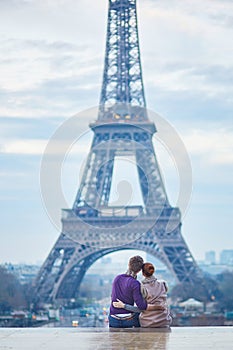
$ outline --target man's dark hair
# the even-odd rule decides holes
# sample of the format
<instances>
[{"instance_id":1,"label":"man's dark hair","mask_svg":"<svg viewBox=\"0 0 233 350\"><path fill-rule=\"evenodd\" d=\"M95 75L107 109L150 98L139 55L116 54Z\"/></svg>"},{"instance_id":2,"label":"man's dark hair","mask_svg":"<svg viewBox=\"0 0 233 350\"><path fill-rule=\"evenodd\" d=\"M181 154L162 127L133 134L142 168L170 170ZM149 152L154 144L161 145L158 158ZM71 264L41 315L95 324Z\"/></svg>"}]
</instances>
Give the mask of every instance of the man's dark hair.
<instances>
[{"instance_id":1,"label":"man's dark hair","mask_svg":"<svg viewBox=\"0 0 233 350\"><path fill-rule=\"evenodd\" d=\"M138 273L142 268L144 262L142 257L140 256L134 256L130 258L129 263L129 269L135 273Z\"/></svg>"}]
</instances>

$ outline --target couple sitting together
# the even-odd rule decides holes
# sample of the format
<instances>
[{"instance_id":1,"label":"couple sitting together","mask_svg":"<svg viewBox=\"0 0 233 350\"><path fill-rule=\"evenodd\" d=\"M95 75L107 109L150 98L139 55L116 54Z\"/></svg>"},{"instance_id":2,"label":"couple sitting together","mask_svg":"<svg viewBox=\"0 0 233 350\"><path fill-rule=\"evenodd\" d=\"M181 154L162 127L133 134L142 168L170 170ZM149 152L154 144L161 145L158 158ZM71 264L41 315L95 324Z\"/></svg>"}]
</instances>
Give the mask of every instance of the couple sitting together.
<instances>
[{"instance_id":1,"label":"couple sitting together","mask_svg":"<svg viewBox=\"0 0 233 350\"><path fill-rule=\"evenodd\" d=\"M119 275L114 279L112 289L112 298L109 316L109 327L120 328L143 327L169 327L172 320L167 304L167 284L163 281L158 281L153 274L155 270L153 265L150 263L144 263L142 257L138 256L134 256L129 260L128 271L124 274ZM144 277L141 284L137 279L137 275L141 270Z\"/></svg>"}]
</instances>

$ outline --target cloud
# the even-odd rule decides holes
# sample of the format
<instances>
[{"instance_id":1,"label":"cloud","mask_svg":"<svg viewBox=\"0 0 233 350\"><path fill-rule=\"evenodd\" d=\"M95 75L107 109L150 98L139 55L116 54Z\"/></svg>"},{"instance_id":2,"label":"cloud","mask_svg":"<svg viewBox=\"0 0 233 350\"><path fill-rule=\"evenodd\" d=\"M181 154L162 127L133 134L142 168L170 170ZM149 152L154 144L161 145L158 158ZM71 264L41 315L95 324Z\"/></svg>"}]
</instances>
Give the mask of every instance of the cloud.
<instances>
[{"instance_id":1,"label":"cloud","mask_svg":"<svg viewBox=\"0 0 233 350\"><path fill-rule=\"evenodd\" d=\"M93 38L97 33L105 31L104 19L106 18L107 8L108 2L99 0L93 2L92 0L62 0L18 1L17 7L10 0L8 6L4 2L4 7L0 13L1 18L0 27L8 37L33 39L37 37L50 41L55 41L59 40L77 43L81 42L89 45L91 40L94 44L99 45L100 41L93 41ZM102 22L104 26L97 25Z\"/></svg>"},{"instance_id":2,"label":"cloud","mask_svg":"<svg viewBox=\"0 0 233 350\"><path fill-rule=\"evenodd\" d=\"M0 153L4 154L33 155L43 155L46 151L46 147L50 140L46 139L16 139L12 140L6 141L0 145ZM50 147L50 155L60 155L68 156L69 153L71 157L73 156L77 157L79 155L83 156L87 154L88 147L90 143L89 138L90 132L88 137L80 137L80 138L75 145L69 138L66 140L53 140L53 146ZM65 151L68 146L68 153L65 155Z\"/></svg>"},{"instance_id":3,"label":"cloud","mask_svg":"<svg viewBox=\"0 0 233 350\"><path fill-rule=\"evenodd\" d=\"M143 3L140 16L141 22L141 42L143 49L156 65L161 62L172 63L181 63L185 65L188 61L190 66L200 65L217 65L232 66L232 47L230 39L233 33L231 28L217 25L211 18L209 11L224 14L232 13L233 5L229 3L229 8L221 5L221 1L186 1L171 1L151 1ZM148 33L153 33L153 35L148 35Z\"/></svg>"},{"instance_id":4,"label":"cloud","mask_svg":"<svg viewBox=\"0 0 233 350\"><path fill-rule=\"evenodd\" d=\"M224 101L224 103L228 103L233 104L233 100L232 96L233 92L232 78L233 79L232 67L226 67L219 65L194 65L186 63L174 63L172 64L166 64L160 65L160 69L156 69L156 71L149 76L146 80L150 88L158 88L162 91L171 92L185 92L188 96L200 94L202 98L211 99L213 98Z\"/></svg>"},{"instance_id":5,"label":"cloud","mask_svg":"<svg viewBox=\"0 0 233 350\"><path fill-rule=\"evenodd\" d=\"M42 154L45 148L47 142L44 140L26 139L28 140L18 140L10 141L3 145L2 146L2 153L9 154L23 154L34 155L38 155Z\"/></svg>"},{"instance_id":6,"label":"cloud","mask_svg":"<svg viewBox=\"0 0 233 350\"><path fill-rule=\"evenodd\" d=\"M71 115L79 109L98 103L102 79L104 48L103 42L105 38L106 18L106 6L97 1L90 10L88 25L83 23L89 1L52 1L23 1L24 6L31 15L38 9L35 24L44 16L44 23L40 33L35 32L33 38L26 29L30 23L25 21L25 26L21 26L18 32L9 30L7 38L1 40L0 47L3 54L0 58L0 70L1 80L0 101L5 98L5 103L1 103L0 115L11 117L17 116L31 118L58 116L62 117ZM143 68L146 91L153 93L154 88L158 94L164 91L171 92L185 92L196 96L199 94L208 98L217 98L232 103L232 92L229 75L232 70L232 57L229 45L229 34L227 29L215 28L211 20L210 13L224 13L230 5L222 6L220 1L212 1L212 6L208 6L210 1L204 4L199 1L156 1L147 1L139 6L139 14L142 24L140 33L142 48ZM69 19L69 25L63 31L67 36L51 35L57 31L59 27L58 19L62 12L64 16L63 21ZM105 11L101 35L94 14L94 9L98 12ZM48 14L55 15L52 22L55 27L48 29ZM67 37L74 24L77 26L74 32L75 36ZM13 13L13 17L17 15L16 25L20 18L18 7ZM48 34L45 40L43 29L46 28ZM44 13L45 8L49 13ZM153 36L147 34L153 32Z\"/></svg>"},{"instance_id":7,"label":"cloud","mask_svg":"<svg viewBox=\"0 0 233 350\"><path fill-rule=\"evenodd\" d=\"M38 118L59 116L64 118L73 114L82 108L98 103L101 77L101 60L100 56L87 46L77 45L59 41L55 42L50 42L43 40L34 40L9 39L5 40L0 40L0 46L2 54L0 57L0 73L1 77L0 92L0 115L6 117Z\"/></svg>"},{"instance_id":8,"label":"cloud","mask_svg":"<svg viewBox=\"0 0 233 350\"><path fill-rule=\"evenodd\" d=\"M190 131L185 135L183 136L183 140L187 148L189 153L194 156L198 156L202 160L206 162L210 165L233 165L233 131L222 128L218 130L208 130L198 129Z\"/></svg>"},{"instance_id":9,"label":"cloud","mask_svg":"<svg viewBox=\"0 0 233 350\"><path fill-rule=\"evenodd\" d=\"M29 89L34 89L46 81L61 78L68 78L75 76L78 83L78 78L86 76L99 68L95 63L99 61L99 57L89 47L85 46L72 45L66 42L49 42L42 40L32 40L8 39L0 41L0 46L2 54L0 58L1 90L14 92L27 91Z\"/></svg>"},{"instance_id":10,"label":"cloud","mask_svg":"<svg viewBox=\"0 0 233 350\"><path fill-rule=\"evenodd\" d=\"M228 26L232 19L233 8L233 4L231 0L205 0L204 2L201 0L182 0L178 1L174 0L166 0L162 1L146 0L144 6L147 8L160 11L165 9L168 13L173 12L181 14L184 16L188 16L192 18L198 18L204 22L208 21L214 25L224 25Z\"/></svg>"},{"instance_id":11,"label":"cloud","mask_svg":"<svg viewBox=\"0 0 233 350\"><path fill-rule=\"evenodd\" d=\"M232 30L228 25L224 26L220 17L227 18L233 9L233 3L229 1L224 2L212 0L202 1L197 0L174 1L170 0L160 1L152 1L139 2L139 24L144 78L146 95L153 94L157 100L157 106L160 101L160 95L165 93L169 104L169 98L174 101L177 96L183 98L184 102L192 103L196 105L198 100L208 99L215 105L217 99L223 109L225 104L233 105L232 92L233 51L230 39L233 35ZM217 17L213 20L214 15L219 17L219 23Z\"/></svg>"}]
</instances>

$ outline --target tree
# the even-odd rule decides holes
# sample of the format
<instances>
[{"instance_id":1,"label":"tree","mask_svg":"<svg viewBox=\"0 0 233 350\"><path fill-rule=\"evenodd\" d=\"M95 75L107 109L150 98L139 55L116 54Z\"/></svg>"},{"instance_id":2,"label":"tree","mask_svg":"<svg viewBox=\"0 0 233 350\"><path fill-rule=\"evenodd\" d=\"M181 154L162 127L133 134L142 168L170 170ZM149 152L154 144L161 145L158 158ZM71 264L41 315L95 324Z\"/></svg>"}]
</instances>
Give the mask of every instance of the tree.
<instances>
[{"instance_id":1,"label":"tree","mask_svg":"<svg viewBox=\"0 0 233 350\"><path fill-rule=\"evenodd\" d=\"M221 295L216 300L218 306L221 311L233 311L233 272L229 271L225 271L218 275L217 274L217 279L219 288Z\"/></svg>"},{"instance_id":2,"label":"tree","mask_svg":"<svg viewBox=\"0 0 233 350\"><path fill-rule=\"evenodd\" d=\"M182 301L186 300L190 298L193 298L204 303L204 310L206 309L206 305L208 302L212 302L214 301L221 296L221 292L219 288L218 284L212 277L205 275L204 279L197 279L194 285L186 282L187 283L182 283L175 286L173 288L171 292L171 297L173 301Z\"/></svg>"},{"instance_id":3,"label":"tree","mask_svg":"<svg viewBox=\"0 0 233 350\"><path fill-rule=\"evenodd\" d=\"M22 287L20 283L16 277L12 274L8 272L6 268L0 266L0 282L1 280L0 287L0 312L6 313L5 312L20 308L25 307L26 303Z\"/></svg>"},{"instance_id":4,"label":"tree","mask_svg":"<svg viewBox=\"0 0 233 350\"><path fill-rule=\"evenodd\" d=\"M191 298L201 301L205 304L209 302L214 301L221 312L233 310L233 272L225 271L220 274L216 276L211 276L207 275L201 280L197 280L194 285L187 283L178 284L175 286L173 288L170 295L173 301L182 301Z\"/></svg>"}]
</instances>

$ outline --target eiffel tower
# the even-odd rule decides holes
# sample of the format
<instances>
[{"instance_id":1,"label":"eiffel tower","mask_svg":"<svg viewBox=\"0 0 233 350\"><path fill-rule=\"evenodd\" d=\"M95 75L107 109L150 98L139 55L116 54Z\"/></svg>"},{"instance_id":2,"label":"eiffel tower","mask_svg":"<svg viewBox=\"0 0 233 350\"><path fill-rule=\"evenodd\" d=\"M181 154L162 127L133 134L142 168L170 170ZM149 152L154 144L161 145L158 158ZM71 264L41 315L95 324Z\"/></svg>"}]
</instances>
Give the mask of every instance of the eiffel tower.
<instances>
[{"instance_id":1,"label":"eiffel tower","mask_svg":"<svg viewBox=\"0 0 233 350\"><path fill-rule=\"evenodd\" d=\"M172 207L169 203L158 165L152 142L152 137L156 130L155 124L149 120L147 112L142 75L139 44L136 5L136 0L109 0L105 61L99 109L97 119L90 127L94 134L92 144L87 159L80 186L72 209L63 210L62 225L62 231L59 237L42 267L36 279L36 288L40 301L53 301L57 299L70 299L78 296L80 285L87 270L95 261L109 253L127 249L142 250L162 261L173 274L178 282L184 282L193 283L199 274L199 269L186 244L181 234L181 217L179 208ZM144 205L110 205L110 194L114 168L117 157L134 157Z\"/></svg>"}]
</instances>

